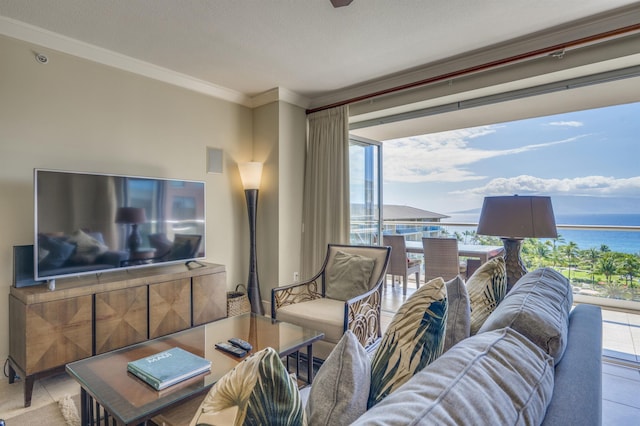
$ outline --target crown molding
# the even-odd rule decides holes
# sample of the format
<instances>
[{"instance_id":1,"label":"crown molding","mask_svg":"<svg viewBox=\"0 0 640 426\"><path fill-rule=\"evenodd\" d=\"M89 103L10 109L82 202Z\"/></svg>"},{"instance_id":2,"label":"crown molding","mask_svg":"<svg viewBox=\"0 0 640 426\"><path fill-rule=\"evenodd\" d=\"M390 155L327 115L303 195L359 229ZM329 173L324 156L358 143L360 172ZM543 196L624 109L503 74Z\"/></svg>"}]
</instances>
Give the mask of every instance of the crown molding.
<instances>
[{"instance_id":1,"label":"crown molding","mask_svg":"<svg viewBox=\"0 0 640 426\"><path fill-rule=\"evenodd\" d=\"M297 93L282 87L278 87L254 96L251 100L251 107L256 108L273 102L282 101L305 109L309 108L311 101L310 99Z\"/></svg>"},{"instance_id":2,"label":"crown molding","mask_svg":"<svg viewBox=\"0 0 640 426\"><path fill-rule=\"evenodd\" d=\"M252 108L252 99L245 94L195 78L187 75L102 48L31 25L12 19L0 16L0 34L23 41L41 46L95 62L197 92L202 94Z\"/></svg>"}]
</instances>

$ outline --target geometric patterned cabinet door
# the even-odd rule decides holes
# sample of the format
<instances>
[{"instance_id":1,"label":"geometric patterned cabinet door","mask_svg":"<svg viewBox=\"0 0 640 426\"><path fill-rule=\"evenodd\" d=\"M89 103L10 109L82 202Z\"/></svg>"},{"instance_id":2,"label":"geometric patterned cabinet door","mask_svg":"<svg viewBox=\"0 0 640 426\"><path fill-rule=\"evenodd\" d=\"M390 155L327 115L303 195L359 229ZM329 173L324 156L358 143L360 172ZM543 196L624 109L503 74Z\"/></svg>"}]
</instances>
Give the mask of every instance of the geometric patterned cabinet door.
<instances>
[{"instance_id":1,"label":"geometric patterned cabinet door","mask_svg":"<svg viewBox=\"0 0 640 426\"><path fill-rule=\"evenodd\" d=\"M211 274L207 275L193 277L192 291L193 307L193 327L200 325L227 317L226 282L226 278L224 274Z\"/></svg>"},{"instance_id":2,"label":"geometric patterned cabinet door","mask_svg":"<svg viewBox=\"0 0 640 426\"><path fill-rule=\"evenodd\" d=\"M203 323L226 317L226 274L224 266L202 262L201 267L193 269L181 264L153 267L141 269L134 274L122 273L105 274L103 280L98 276L89 275L57 280L55 291L49 291L46 286L10 287L9 302L9 383L13 383L18 376L24 378L24 406L30 406L34 381L63 371L67 363L193 327L193 322Z\"/></svg>"},{"instance_id":3,"label":"geometric patterned cabinet door","mask_svg":"<svg viewBox=\"0 0 640 426\"><path fill-rule=\"evenodd\" d=\"M26 374L40 371L92 356L92 297L88 295L73 298L30 305L26 313L26 341L27 355Z\"/></svg>"},{"instance_id":4,"label":"geometric patterned cabinet door","mask_svg":"<svg viewBox=\"0 0 640 426\"><path fill-rule=\"evenodd\" d=\"M182 279L154 284L148 286L149 292L149 335L151 339L182 330L186 329L191 327L191 278Z\"/></svg>"},{"instance_id":5,"label":"geometric patterned cabinet door","mask_svg":"<svg viewBox=\"0 0 640 426\"><path fill-rule=\"evenodd\" d=\"M98 354L144 341L147 339L147 286L141 286L95 294L95 336L96 354Z\"/></svg>"}]
</instances>

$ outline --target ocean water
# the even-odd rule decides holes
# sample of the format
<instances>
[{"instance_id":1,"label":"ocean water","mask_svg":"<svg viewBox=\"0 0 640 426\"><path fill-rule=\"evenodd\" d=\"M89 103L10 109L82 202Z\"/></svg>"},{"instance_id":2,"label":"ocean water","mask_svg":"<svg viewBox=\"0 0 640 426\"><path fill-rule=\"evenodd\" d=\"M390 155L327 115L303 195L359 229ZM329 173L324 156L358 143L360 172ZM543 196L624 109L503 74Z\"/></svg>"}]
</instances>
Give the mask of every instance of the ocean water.
<instances>
[{"instance_id":1,"label":"ocean water","mask_svg":"<svg viewBox=\"0 0 640 426\"><path fill-rule=\"evenodd\" d=\"M599 249L603 244L608 246L611 251L633 254L640 254L640 231L594 231L578 230L558 229L559 236L563 239L565 243L572 242L576 243L581 250L593 248ZM625 226L640 226L640 214L556 214L556 225L602 225ZM477 222L480 214L452 214L447 222ZM451 230L461 232L466 229L457 226Z\"/></svg>"}]
</instances>

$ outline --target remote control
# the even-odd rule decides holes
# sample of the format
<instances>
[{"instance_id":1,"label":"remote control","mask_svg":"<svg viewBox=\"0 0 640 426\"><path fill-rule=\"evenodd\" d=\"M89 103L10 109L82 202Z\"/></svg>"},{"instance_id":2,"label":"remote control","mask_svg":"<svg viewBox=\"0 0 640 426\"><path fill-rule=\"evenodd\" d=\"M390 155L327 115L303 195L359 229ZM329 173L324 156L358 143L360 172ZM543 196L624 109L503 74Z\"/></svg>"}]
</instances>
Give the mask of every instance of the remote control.
<instances>
[{"instance_id":1,"label":"remote control","mask_svg":"<svg viewBox=\"0 0 640 426\"><path fill-rule=\"evenodd\" d=\"M215 347L220 350L228 353L236 357L240 358L244 357L247 353L247 351L226 342L221 342L216 344L215 343Z\"/></svg>"},{"instance_id":2,"label":"remote control","mask_svg":"<svg viewBox=\"0 0 640 426\"><path fill-rule=\"evenodd\" d=\"M234 337L228 340L231 344L247 351L251 351L253 348L251 344L239 338Z\"/></svg>"}]
</instances>

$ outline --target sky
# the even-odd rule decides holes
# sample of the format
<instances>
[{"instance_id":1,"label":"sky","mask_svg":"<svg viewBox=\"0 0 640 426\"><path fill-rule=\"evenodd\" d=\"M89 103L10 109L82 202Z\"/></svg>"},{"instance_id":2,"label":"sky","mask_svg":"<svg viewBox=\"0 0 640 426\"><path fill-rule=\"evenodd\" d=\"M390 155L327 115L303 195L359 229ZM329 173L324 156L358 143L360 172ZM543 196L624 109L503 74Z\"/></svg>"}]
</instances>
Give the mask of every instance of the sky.
<instances>
[{"instance_id":1,"label":"sky","mask_svg":"<svg viewBox=\"0 0 640 426\"><path fill-rule=\"evenodd\" d=\"M443 132L406 138L383 141L383 203L406 205L446 214L481 208L483 196L498 195L542 195L561 198L590 196L604 198L603 203L617 199L626 199L623 213L640 213L640 102L609 107Z\"/></svg>"}]
</instances>

